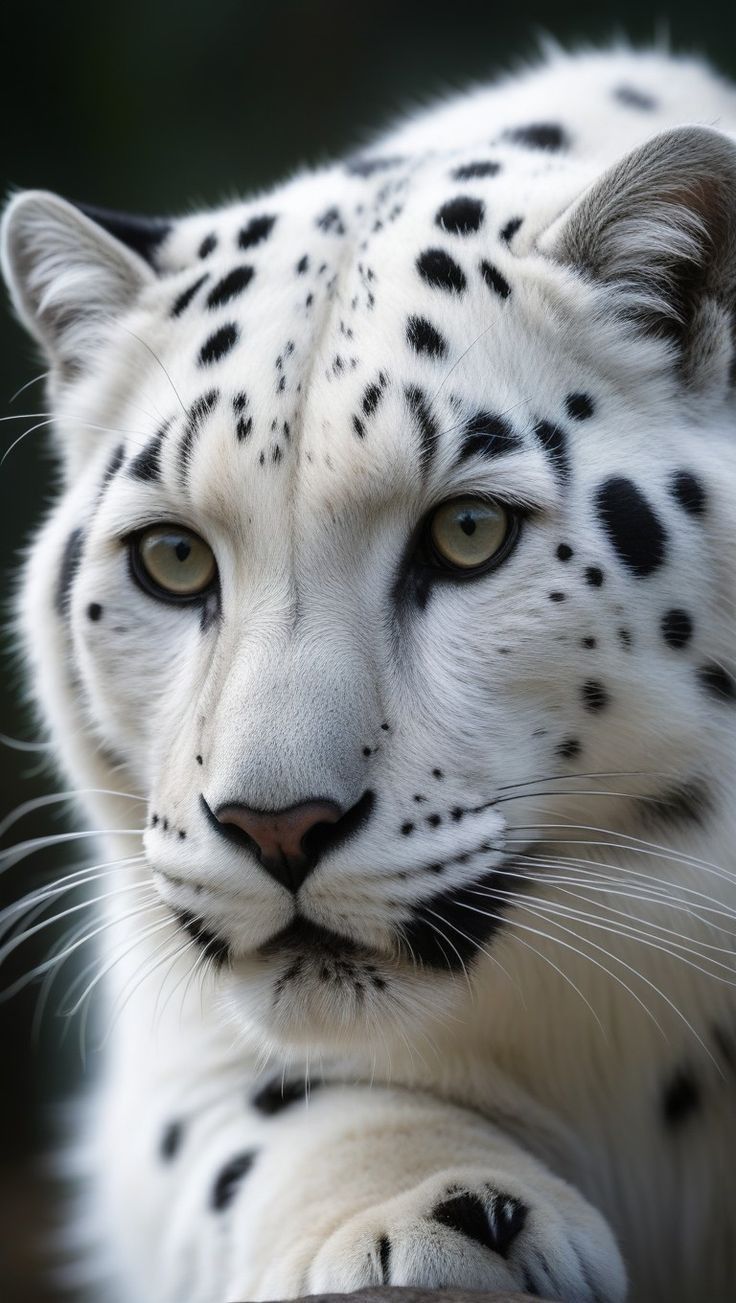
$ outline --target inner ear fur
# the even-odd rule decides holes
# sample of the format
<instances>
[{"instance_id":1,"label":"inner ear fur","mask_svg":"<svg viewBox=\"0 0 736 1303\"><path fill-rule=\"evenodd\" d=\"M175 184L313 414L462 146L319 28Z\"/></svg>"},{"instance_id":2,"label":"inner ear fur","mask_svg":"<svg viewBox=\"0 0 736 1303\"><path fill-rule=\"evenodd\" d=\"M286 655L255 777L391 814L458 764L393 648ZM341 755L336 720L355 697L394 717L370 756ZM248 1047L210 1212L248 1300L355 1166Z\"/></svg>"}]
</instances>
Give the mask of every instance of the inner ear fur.
<instances>
[{"instance_id":1,"label":"inner ear fur","mask_svg":"<svg viewBox=\"0 0 736 1303\"><path fill-rule=\"evenodd\" d=\"M682 127L654 137L610 168L548 229L539 244L541 251L576 269L598 284L612 289L614 306L646 331L671 341L690 383L712 383L716 375L727 376L732 365L736 303L736 143L718 131L703 127Z\"/></svg>"}]
</instances>

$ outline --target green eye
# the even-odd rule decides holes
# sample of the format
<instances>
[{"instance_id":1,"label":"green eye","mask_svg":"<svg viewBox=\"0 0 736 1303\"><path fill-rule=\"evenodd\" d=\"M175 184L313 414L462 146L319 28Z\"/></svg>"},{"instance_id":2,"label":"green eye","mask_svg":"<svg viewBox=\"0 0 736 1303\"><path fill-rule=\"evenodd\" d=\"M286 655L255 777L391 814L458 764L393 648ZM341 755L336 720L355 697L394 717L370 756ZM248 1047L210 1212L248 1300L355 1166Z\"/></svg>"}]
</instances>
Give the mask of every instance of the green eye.
<instances>
[{"instance_id":1,"label":"green eye","mask_svg":"<svg viewBox=\"0 0 736 1303\"><path fill-rule=\"evenodd\" d=\"M516 533L516 519L500 504L480 498L465 496L448 501L435 510L429 521L429 533L435 557L442 567L453 569L458 572L470 572L485 566L495 558L500 559L500 554L505 554Z\"/></svg>"},{"instance_id":2,"label":"green eye","mask_svg":"<svg viewBox=\"0 0 736 1303\"><path fill-rule=\"evenodd\" d=\"M184 600L199 596L212 587L217 575L216 562L211 548L197 535L184 528L171 525L162 525L148 528L131 543L132 566L135 576L146 590L159 597Z\"/></svg>"}]
</instances>

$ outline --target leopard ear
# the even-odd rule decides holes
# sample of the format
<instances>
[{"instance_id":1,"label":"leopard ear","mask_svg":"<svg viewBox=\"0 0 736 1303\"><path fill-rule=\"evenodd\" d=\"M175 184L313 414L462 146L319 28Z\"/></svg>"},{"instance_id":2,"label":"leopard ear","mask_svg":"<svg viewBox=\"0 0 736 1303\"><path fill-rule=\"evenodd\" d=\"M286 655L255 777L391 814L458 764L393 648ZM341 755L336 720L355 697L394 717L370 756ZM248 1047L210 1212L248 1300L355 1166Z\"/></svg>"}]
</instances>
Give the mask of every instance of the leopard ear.
<instances>
[{"instance_id":1,"label":"leopard ear","mask_svg":"<svg viewBox=\"0 0 736 1303\"><path fill-rule=\"evenodd\" d=\"M78 208L52 193L28 190L15 196L6 208L2 225L2 269L20 320L42 347L62 380L82 372L102 337L105 326L131 307L155 274L147 259L165 234L164 223L155 224L155 234L146 219L129 219L101 210Z\"/></svg>"},{"instance_id":2,"label":"leopard ear","mask_svg":"<svg viewBox=\"0 0 736 1303\"><path fill-rule=\"evenodd\" d=\"M721 132L703 127L682 127L656 136L614 165L546 231L538 245L541 251L583 272L593 282L611 291L611 307L636 321L644 331L669 339L686 383L699 389L726 388L734 358L734 319L736 312L736 144Z\"/></svg>"}]
</instances>

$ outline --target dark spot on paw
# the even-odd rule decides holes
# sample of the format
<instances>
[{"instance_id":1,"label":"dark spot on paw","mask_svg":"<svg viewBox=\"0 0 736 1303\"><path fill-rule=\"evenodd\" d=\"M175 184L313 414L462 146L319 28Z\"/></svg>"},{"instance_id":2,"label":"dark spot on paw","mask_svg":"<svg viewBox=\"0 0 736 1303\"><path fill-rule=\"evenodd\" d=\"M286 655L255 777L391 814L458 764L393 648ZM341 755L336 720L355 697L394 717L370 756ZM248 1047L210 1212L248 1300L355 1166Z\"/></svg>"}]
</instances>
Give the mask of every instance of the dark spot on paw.
<instances>
[{"instance_id":1,"label":"dark spot on paw","mask_svg":"<svg viewBox=\"0 0 736 1303\"><path fill-rule=\"evenodd\" d=\"M390 1271L391 1243L389 1238L385 1235L380 1237L376 1246L381 1270L382 1284L390 1284Z\"/></svg>"},{"instance_id":2,"label":"dark spot on paw","mask_svg":"<svg viewBox=\"0 0 736 1303\"><path fill-rule=\"evenodd\" d=\"M506 1258L514 1240L524 1227L528 1213L527 1205L508 1195L488 1193L488 1205L476 1194L467 1191L452 1196L434 1208L431 1215L434 1220Z\"/></svg>"}]
</instances>

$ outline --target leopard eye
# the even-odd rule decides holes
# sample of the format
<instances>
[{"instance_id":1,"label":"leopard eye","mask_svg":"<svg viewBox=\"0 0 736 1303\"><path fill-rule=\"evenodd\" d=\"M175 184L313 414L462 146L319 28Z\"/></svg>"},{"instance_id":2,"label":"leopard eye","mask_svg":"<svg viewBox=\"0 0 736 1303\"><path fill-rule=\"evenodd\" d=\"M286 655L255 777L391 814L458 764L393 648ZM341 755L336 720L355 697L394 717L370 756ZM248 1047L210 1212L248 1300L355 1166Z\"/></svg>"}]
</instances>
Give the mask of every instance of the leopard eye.
<instances>
[{"instance_id":1,"label":"leopard eye","mask_svg":"<svg viewBox=\"0 0 736 1303\"><path fill-rule=\"evenodd\" d=\"M183 600L196 598L212 588L218 572L212 549L199 536L184 528L173 525L158 525L145 530L131 541L131 562L135 579L151 594L164 599Z\"/></svg>"},{"instance_id":2,"label":"leopard eye","mask_svg":"<svg viewBox=\"0 0 736 1303\"><path fill-rule=\"evenodd\" d=\"M459 573L468 573L486 567L494 560L506 555L517 529L515 518L499 503L476 497L462 496L444 503L434 511L429 522L429 534L435 561L441 568Z\"/></svg>"}]
</instances>

